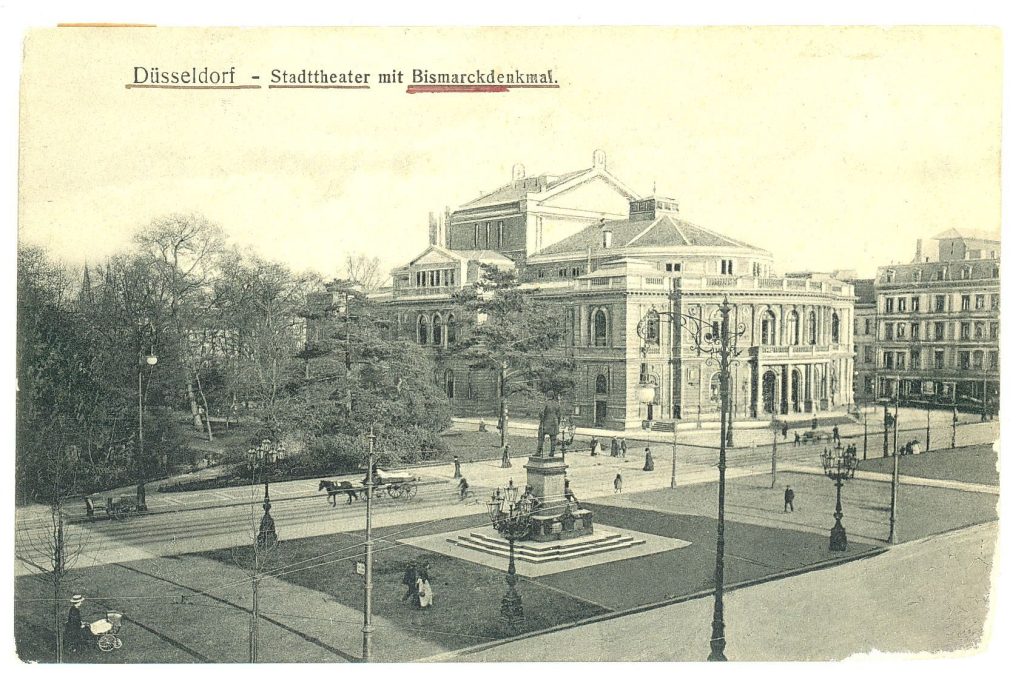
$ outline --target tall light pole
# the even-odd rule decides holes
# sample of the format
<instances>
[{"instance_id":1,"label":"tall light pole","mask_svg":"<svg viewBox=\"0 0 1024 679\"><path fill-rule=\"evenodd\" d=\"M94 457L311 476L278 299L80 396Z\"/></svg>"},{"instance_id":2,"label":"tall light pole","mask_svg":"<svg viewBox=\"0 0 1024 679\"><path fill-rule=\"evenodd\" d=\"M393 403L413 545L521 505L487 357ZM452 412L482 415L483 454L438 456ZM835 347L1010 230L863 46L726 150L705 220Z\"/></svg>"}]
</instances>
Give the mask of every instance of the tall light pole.
<instances>
[{"instance_id":1,"label":"tall light pole","mask_svg":"<svg viewBox=\"0 0 1024 679\"><path fill-rule=\"evenodd\" d=\"M146 510L146 470L144 458L144 425L143 421L144 405L143 372L147 366L151 368L157 364L158 359L151 349L148 355L140 356L138 371L138 458L136 463L138 474L138 479L136 505L139 510Z\"/></svg>"},{"instance_id":2,"label":"tall light pole","mask_svg":"<svg viewBox=\"0 0 1024 679\"><path fill-rule=\"evenodd\" d=\"M897 375L895 381L896 385L895 398L895 414L893 418L893 465L891 481L890 524L890 529L888 540L889 544L896 544L897 540L897 532L896 528L897 520L896 516L899 481L899 471L900 455L897 446L900 387L899 375Z\"/></svg>"},{"instance_id":3,"label":"tall light pole","mask_svg":"<svg viewBox=\"0 0 1024 679\"><path fill-rule=\"evenodd\" d=\"M732 396L730 374L734 358L740 355L738 338L745 333L745 326L739 322L732 330L731 317L738 307L725 297L717 307L716 312L719 322L698 315L652 310L660 318L665 317L674 320L680 331L685 330L691 341L691 348L697 355L706 356L706 364L718 368L721 405L720 411L719 482L714 604L709 660L716 661L726 661L724 650L726 645L724 615L725 500L726 482L726 452L728 445L728 422ZM647 340L648 324L644 318L636 330L641 338Z\"/></svg>"},{"instance_id":4,"label":"tall light pole","mask_svg":"<svg viewBox=\"0 0 1024 679\"><path fill-rule=\"evenodd\" d=\"M367 662L371 661L372 619L372 566L373 562L372 531L372 502L374 491L374 445L376 438L372 425L368 437L368 468L366 490L366 519L364 553L364 602L362 636L362 661Z\"/></svg>"}]
</instances>

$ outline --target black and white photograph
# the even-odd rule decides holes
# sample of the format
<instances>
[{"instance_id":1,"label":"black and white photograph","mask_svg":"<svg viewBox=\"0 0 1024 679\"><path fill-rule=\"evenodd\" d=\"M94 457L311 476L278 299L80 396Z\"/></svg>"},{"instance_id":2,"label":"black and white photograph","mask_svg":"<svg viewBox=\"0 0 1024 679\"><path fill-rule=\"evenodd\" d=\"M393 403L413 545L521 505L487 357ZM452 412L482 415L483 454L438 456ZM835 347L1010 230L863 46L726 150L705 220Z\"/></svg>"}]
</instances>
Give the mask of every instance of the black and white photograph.
<instances>
[{"instance_id":1,"label":"black and white photograph","mask_svg":"<svg viewBox=\"0 0 1024 679\"><path fill-rule=\"evenodd\" d=\"M998 26L699 26L174 27L79 23L24 28L17 74L17 226L9 287L16 283L16 309L8 318L16 364L9 456L13 627L9 653L25 664L807 662L901 657L958 659L986 652L1001 515L1002 402L1002 282L1003 162L1004 34Z\"/></svg>"}]
</instances>

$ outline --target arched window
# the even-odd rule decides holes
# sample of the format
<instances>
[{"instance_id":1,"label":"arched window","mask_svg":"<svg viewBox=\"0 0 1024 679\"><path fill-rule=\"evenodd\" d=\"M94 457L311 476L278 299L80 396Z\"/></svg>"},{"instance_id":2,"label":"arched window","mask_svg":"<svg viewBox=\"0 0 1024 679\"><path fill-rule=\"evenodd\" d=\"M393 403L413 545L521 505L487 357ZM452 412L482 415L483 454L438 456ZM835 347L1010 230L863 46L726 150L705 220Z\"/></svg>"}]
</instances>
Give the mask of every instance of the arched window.
<instances>
[{"instance_id":1,"label":"arched window","mask_svg":"<svg viewBox=\"0 0 1024 679\"><path fill-rule=\"evenodd\" d=\"M761 345L771 346L776 344L776 318L774 313L770 310L763 313L761 321Z\"/></svg>"},{"instance_id":2,"label":"arched window","mask_svg":"<svg viewBox=\"0 0 1024 679\"><path fill-rule=\"evenodd\" d=\"M604 395L608 393L607 379L605 375L600 374L596 376L595 385L595 394Z\"/></svg>"},{"instance_id":3,"label":"arched window","mask_svg":"<svg viewBox=\"0 0 1024 679\"><path fill-rule=\"evenodd\" d=\"M714 402L719 401L721 390L721 373L715 373L711 376L710 385L710 400Z\"/></svg>"},{"instance_id":4,"label":"arched window","mask_svg":"<svg viewBox=\"0 0 1024 679\"><path fill-rule=\"evenodd\" d=\"M833 310L832 319L832 343L836 344L840 343L840 319L838 314Z\"/></svg>"},{"instance_id":5,"label":"arched window","mask_svg":"<svg viewBox=\"0 0 1024 679\"><path fill-rule=\"evenodd\" d=\"M807 332L808 344L815 345L818 331L816 312L812 309L808 314L808 320L807 318L808 328Z\"/></svg>"},{"instance_id":6,"label":"arched window","mask_svg":"<svg viewBox=\"0 0 1024 679\"><path fill-rule=\"evenodd\" d=\"M786 336L787 344L791 345L798 345L800 340L799 325L799 314L795 311L791 311L787 318L787 332Z\"/></svg>"},{"instance_id":7,"label":"arched window","mask_svg":"<svg viewBox=\"0 0 1024 679\"><path fill-rule=\"evenodd\" d=\"M428 344L428 325L425 316L420 315L417 322L417 339L420 344Z\"/></svg>"},{"instance_id":8,"label":"arched window","mask_svg":"<svg viewBox=\"0 0 1024 679\"><path fill-rule=\"evenodd\" d=\"M447 333L446 342L449 347L457 341L456 326L454 314L449 314L447 321Z\"/></svg>"},{"instance_id":9,"label":"arched window","mask_svg":"<svg viewBox=\"0 0 1024 679\"><path fill-rule=\"evenodd\" d=\"M435 315L433 319L433 344L437 345L441 345L443 332L442 331L443 324L440 315Z\"/></svg>"},{"instance_id":10,"label":"arched window","mask_svg":"<svg viewBox=\"0 0 1024 679\"><path fill-rule=\"evenodd\" d=\"M454 398L454 372L450 369L446 369L444 375L444 379L445 391L447 398L451 399Z\"/></svg>"},{"instance_id":11,"label":"arched window","mask_svg":"<svg viewBox=\"0 0 1024 679\"><path fill-rule=\"evenodd\" d=\"M592 345L598 347L608 347L608 323L607 312L603 309L598 309L593 313L592 332Z\"/></svg>"}]
</instances>

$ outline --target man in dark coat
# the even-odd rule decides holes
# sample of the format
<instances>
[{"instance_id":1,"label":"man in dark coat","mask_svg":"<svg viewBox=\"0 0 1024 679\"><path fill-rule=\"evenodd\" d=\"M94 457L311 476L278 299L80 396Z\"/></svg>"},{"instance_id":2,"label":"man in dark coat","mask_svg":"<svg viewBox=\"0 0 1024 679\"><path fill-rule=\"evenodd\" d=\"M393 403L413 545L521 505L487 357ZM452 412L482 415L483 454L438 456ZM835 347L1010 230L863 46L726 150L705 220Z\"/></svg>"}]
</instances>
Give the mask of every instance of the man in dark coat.
<instances>
[{"instance_id":1,"label":"man in dark coat","mask_svg":"<svg viewBox=\"0 0 1024 679\"><path fill-rule=\"evenodd\" d=\"M833 440L836 446L840 445L841 439L839 430L838 425L834 425L832 432L833 436Z\"/></svg>"},{"instance_id":2,"label":"man in dark coat","mask_svg":"<svg viewBox=\"0 0 1024 679\"><path fill-rule=\"evenodd\" d=\"M795 493L790 486L786 486L784 493L784 513L790 511L795 511L794 505Z\"/></svg>"},{"instance_id":3,"label":"man in dark coat","mask_svg":"<svg viewBox=\"0 0 1024 679\"><path fill-rule=\"evenodd\" d=\"M611 453L610 453L612 457L618 457L619 455L620 447L619 442L617 438L613 437L611 440Z\"/></svg>"},{"instance_id":4,"label":"man in dark coat","mask_svg":"<svg viewBox=\"0 0 1024 679\"><path fill-rule=\"evenodd\" d=\"M541 413L538 431L537 456L541 456L543 452L544 437L548 436L550 440L550 452L549 457L555 457L556 441L559 431L560 422L562 415L560 406L555 397L553 392L546 392L547 400Z\"/></svg>"},{"instance_id":5,"label":"man in dark coat","mask_svg":"<svg viewBox=\"0 0 1024 679\"><path fill-rule=\"evenodd\" d=\"M781 428L781 434L784 441L787 438L788 434L788 424L784 422L783 421Z\"/></svg>"},{"instance_id":6,"label":"man in dark coat","mask_svg":"<svg viewBox=\"0 0 1024 679\"><path fill-rule=\"evenodd\" d=\"M403 602L407 601L410 597L414 597L418 594L416 585L418 577L416 563L409 563L406 567L402 582L408 588L402 599Z\"/></svg>"}]
</instances>

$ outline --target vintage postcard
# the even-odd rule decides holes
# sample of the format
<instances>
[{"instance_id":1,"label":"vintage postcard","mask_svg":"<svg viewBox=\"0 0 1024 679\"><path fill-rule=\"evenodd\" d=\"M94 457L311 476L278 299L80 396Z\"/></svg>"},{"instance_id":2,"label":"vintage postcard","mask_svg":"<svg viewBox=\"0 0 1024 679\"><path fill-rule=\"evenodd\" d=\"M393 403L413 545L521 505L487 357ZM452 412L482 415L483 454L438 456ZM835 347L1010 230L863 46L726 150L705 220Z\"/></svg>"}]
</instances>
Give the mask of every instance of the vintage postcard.
<instances>
[{"instance_id":1,"label":"vintage postcard","mask_svg":"<svg viewBox=\"0 0 1024 679\"><path fill-rule=\"evenodd\" d=\"M871 27L173 28L79 24L25 31L20 75L14 495L13 649L23 663L175 663L821 661L902 653L945 658L985 653L999 518L1003 33L988 27Z\"/></svg>"}]
</instances>

